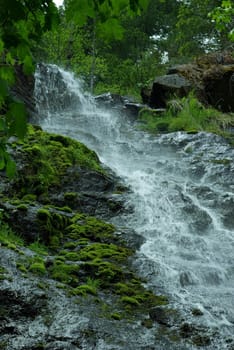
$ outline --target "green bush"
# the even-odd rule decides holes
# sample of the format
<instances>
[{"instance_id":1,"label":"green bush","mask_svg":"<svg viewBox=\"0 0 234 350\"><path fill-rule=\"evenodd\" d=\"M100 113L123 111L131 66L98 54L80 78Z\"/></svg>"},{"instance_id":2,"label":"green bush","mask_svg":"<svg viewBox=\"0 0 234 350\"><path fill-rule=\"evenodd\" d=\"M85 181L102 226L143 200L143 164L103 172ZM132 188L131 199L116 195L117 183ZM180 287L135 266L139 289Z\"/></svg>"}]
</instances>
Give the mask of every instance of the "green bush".
<instances>
[{"instance_id":1,"label":"green bush","mask_svg":"<svg viewBox=\"0 0 234 350\"><path fill-rule=\"evenodd\" d=\"M148 108L141 110L139 114L139 122L141 122L141 128L152 133L171 132L181 131L192 132L206 131L216 133L225 136L225 133L228 127L234 127L234 114L224 114L212 108L205 108L192 93L188 96L180 99L174 99L168 102L168 107L165 112L158 114L155 110Z\"/></svg>"}]
</instances>

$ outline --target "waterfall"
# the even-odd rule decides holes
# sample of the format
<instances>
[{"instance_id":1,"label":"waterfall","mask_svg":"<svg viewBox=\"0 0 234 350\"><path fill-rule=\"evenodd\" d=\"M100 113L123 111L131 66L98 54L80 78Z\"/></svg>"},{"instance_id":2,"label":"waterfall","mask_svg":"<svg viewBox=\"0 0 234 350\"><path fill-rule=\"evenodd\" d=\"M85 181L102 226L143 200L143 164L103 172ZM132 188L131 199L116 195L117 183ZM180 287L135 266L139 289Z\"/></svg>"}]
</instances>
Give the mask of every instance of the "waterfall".
<instances>
[{"instance_id":1,"label":"waterfall","mask_svg":"<svg viewBox=\"0 0 234 350\"><path fill-rule=\"evenodd\" d=\"M137 254L136 266L141 274L146 278L150 287L157 293L167 294L173 306L180 310L185 319L210 330L211 337L218 337L209 349L228 349L227 340L233 338L234 330L234 261L233 257L234 239L234 151L225 140L218 136L202 132L191 135L180 132L153 136L141 131L138 124L128 120L127 116L117 110L97 107L93 97L83 91L82 82L75 78L73 74L53 65L39 66L36 75L35 95L38 109L39 123L45 130L69 136L82 142L95 151L102 162L114 171L131 190L127 204L133 208L131 212L113 219L115 224L128 226L147 239ZM199 310L200 316L194 316L195 310Z\"/></svg>"}]
</instances>

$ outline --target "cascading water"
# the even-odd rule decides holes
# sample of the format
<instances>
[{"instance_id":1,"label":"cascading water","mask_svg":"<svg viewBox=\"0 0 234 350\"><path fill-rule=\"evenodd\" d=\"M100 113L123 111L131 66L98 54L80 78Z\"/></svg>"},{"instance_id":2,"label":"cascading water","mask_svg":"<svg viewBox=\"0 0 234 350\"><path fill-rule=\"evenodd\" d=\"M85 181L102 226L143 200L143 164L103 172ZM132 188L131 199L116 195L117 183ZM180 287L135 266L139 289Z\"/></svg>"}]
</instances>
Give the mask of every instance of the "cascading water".
<instances>
[{"instance_id":1,"label":"cascading water","mask_svg":"<svg viewBox=\"0 0 234 350\"><path fill-rule=\"evenodd\" d=\"M130 227L147 239L138 253L137 266L142 275L146 277L150 285L154 290L168 295L173 305L183 313L185 319L206 329L215 340L208 349L230 349L233 345L234 323L234 262L233 258L234 236L234 150L220 137L206 133L190 135L181 132L156 136L151 136L143 132L122 113L112 110L97 108L90 95L84 95L80 81L75 79L73 75L53 65L48 66L39 66L36 75L35 95L38 107L39 123L45 130L62 134L77 139L96 151L101 161L117 173L132 190L128 204L135 210L114 219L115 223ZM200 316L194 317L192 310L199 310Z\"/></svg>"}]
</instances>

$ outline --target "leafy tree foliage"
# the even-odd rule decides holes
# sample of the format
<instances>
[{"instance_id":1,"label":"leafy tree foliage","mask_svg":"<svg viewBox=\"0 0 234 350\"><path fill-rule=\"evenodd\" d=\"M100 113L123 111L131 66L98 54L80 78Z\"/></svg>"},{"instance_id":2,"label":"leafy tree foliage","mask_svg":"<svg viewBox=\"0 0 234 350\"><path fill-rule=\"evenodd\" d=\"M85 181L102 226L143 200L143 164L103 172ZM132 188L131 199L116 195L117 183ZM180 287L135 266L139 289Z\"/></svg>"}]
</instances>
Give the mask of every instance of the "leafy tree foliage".
<instances>
[{"instance_id":1,"label":"leafy tree foliage","mask_svg":"<svg viewBox=\"0 0 234 350\"><path fill-rule=\"evenodd\" d=\"M8 175L14 174L14 164L11 160L6 150L8 137L15 135L22 138L26 132L26 113L24 105L13 97L11 93L11 88L15 83L16 79L15 72L15 66L21 66L25 74L32 74L34 67L34 62L32 53L43 33L51 28L56 21L57 17L57 9L52 0L1 0L0 3L0 170L6 168ZM80 36L72 23L78 26L82 26L91 20L94 25L93 32L98 32L100 37L102 37L106 40L114 36L118 38L122 37L122 30L118 20L119 13L123 11L127 11L132 14L140 11L147 6L148 0L120 0L116 1L108 0L65 0L66 13L71 22L69 26L69 30L64 33L65 39L58 37L56 39L65 42L70 45L73 39ZM82 53L80 40L75 40L78 45L78 51ZM57 56L61 50L61 45L58 45Z\"/></svg>"},{"instance_id":2,"label":"leafy tree foliage","mask_svg":"<svg viewBox=\"0 0 234 350\"><path fill-rule=\"evenodd\" d=\"M210 17L215 20L216 24L216 28L221 32L227 34L230 40L234 42L234 6L232 1L230 0L223 0L220 6L216 7L210 14Z\"/></svg>"},{"instance_id":3,"label":"leafy tree foliage","mask_svg":"<svg viewBox=\"0 0 234 350\"><path fill-rule=\"evenodd\" d=\"M13 97L11 93L11 88L15 82L15 66L22 66L24 74L31 74L34 68L33 59L31 51L31 47L40 37L45 29L49 29L56 17L56 7L51 0L1 0L0 5L0 134L0 170L6 168L7 174L11 176L15 170L15 166L9 155L6 151L6 144L9 137L15 135L22 139L26 132L26 111L24 105Z\"/></svg>"},{"instance_id":4,"label":"leafy tree foliage","mask_svg":"<svg viewBox=\"0 0 234 350\"><path fill-rule=\"evenodd\" d=\"M176 40L178 44L179 48L179 53L189 56L198 55L203 53L208 50L217 49L219 46L219 38L217 38L217 32L214 23L208 15L215 7L219 5L220 0L193 0L181 3L179 10L178 16L178 20L176 24Z\"/></svg>"}]
</instances>

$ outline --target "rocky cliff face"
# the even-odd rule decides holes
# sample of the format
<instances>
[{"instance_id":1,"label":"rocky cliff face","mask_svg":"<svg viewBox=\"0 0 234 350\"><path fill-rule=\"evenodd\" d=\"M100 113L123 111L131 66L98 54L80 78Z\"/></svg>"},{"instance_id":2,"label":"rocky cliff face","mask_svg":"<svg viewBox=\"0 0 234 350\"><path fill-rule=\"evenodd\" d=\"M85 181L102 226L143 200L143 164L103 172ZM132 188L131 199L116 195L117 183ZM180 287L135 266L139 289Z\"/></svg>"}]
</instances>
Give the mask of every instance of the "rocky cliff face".
<instances>
[{"instance_id":1,"label":"rocky cliff face","mask_svg":"<svg viewBox=\"0 0 234 350\"><path fill-rule=\"evenodd\" d=\"M167 75L156 78L147 99L145 95L145 91L142 91L142 96L144 101L154 108L165 108L168 100L173 96L184 97L192 90L195 92L200 101L206 105L210 105L225 112L234 112L234 100L233 96L234 86L234 59L231 53L213 53L199 58L191 64L180 65L170 68Z\"/></svg>"},{"instance_id":2,"label":"rocky cliff face","mask_svg":"<svg viewBox=\"0 0 234 350\"><path fill-rule=\"evenodd\" d=\"M16 80L15 84L12 89L12 95L24 102L26 107L30 117L35 115L35 103L33 95L34 87L34 76L32 75L25 75L23 71L22 66L15 66L15 70Z\"/></svg>"}]
</instances>

